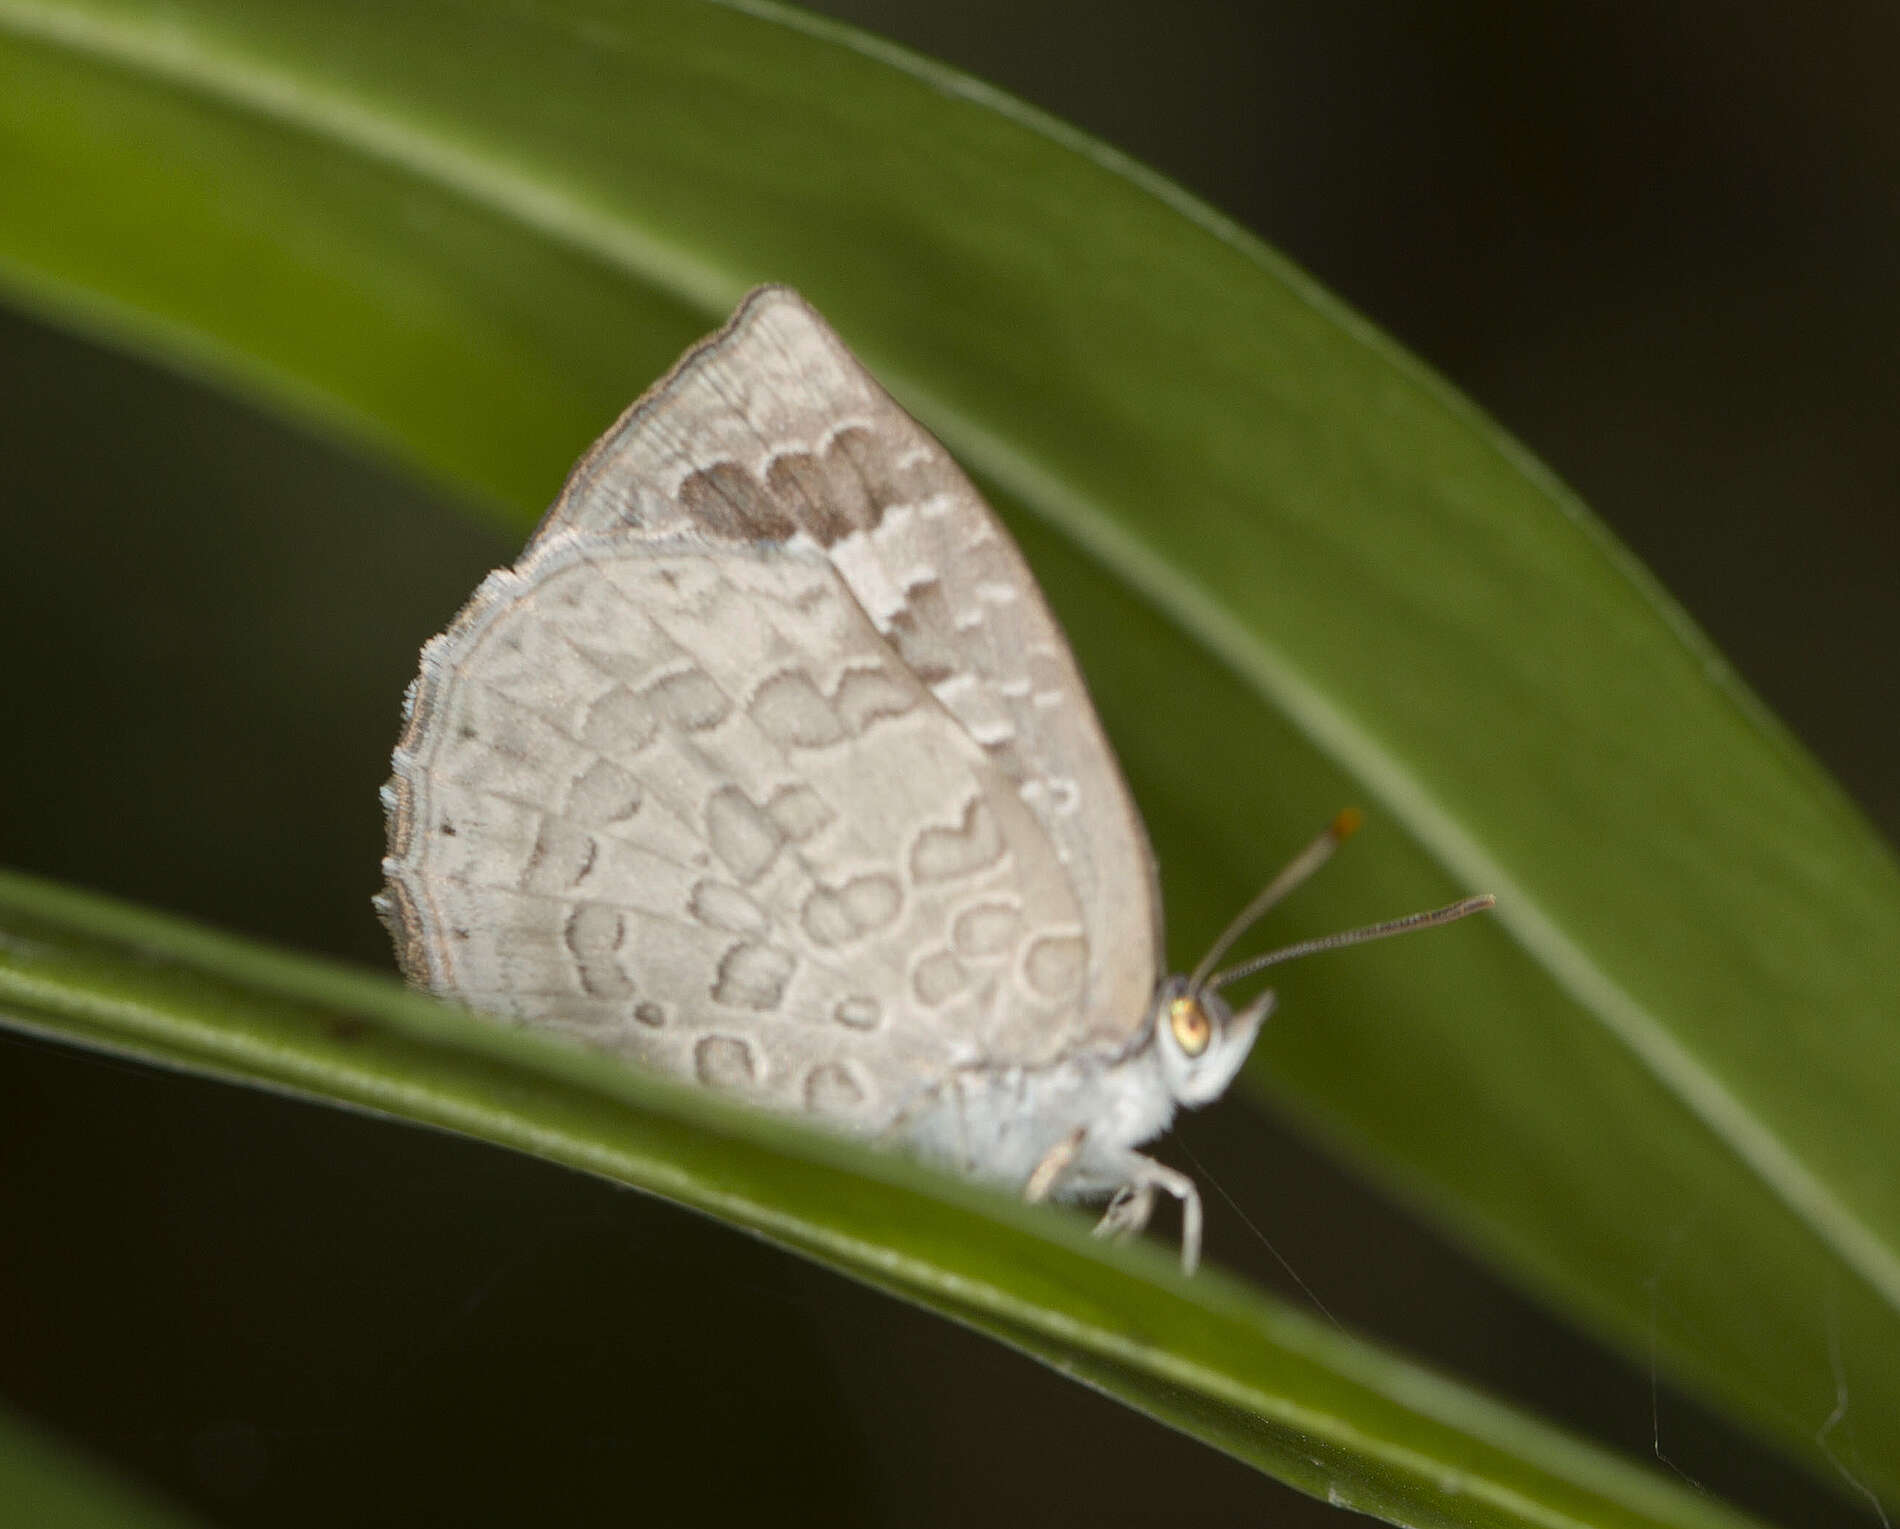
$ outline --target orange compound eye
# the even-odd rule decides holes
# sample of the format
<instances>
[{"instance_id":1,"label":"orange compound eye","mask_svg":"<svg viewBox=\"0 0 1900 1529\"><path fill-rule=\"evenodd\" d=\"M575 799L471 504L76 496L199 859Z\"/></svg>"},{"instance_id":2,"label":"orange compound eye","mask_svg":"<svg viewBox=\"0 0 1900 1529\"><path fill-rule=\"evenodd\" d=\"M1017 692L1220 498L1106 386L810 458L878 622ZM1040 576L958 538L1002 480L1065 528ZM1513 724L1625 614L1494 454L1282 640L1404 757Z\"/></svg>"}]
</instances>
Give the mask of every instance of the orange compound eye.
<instances>
[{"instance_id":1,"label":"orange compound eye","mask_svg":"<svg viewBox=\"0 0 1900 1529\"><path fill-rule=\"evenodd\" d=\"M1212 1038L1212 1024L1199 999L1193 996L1184 996L1171 1000L1169 1007L1169 1021L1174 1040L1188 1058L1197 1058L1205 1052Z\"/></svg>"}]
</instances>

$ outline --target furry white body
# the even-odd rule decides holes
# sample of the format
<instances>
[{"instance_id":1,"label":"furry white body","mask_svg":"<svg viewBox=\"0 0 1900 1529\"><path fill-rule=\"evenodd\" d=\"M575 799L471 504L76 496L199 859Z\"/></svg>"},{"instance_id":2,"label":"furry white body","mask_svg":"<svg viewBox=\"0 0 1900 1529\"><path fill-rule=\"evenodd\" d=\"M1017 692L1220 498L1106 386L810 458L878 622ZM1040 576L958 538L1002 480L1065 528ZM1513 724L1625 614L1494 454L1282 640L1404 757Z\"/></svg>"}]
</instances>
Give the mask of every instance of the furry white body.
<instances>
[{"instance_id":1,"label":"furry white body","mask_svg":"<svg viewBox=\"0 0 1900 1529\"><path fill-rule=\"evenodd\" d=\"M1165 1133L1179 1106L1166 1085L1150 1033L1121 1057L1080 1057L1045 1068L969 1069L951 1074L899 1120L890 1133L924 1157L968 1175L1021 1189L1040 1165L1078 1127L1085 1128L1085 1140L1070 1170L1052 1187L1052 1198L1084 1200L1108 1195L1131 1181L1130 1160L1136 1147Z\"/></svg>"}]
</instances>

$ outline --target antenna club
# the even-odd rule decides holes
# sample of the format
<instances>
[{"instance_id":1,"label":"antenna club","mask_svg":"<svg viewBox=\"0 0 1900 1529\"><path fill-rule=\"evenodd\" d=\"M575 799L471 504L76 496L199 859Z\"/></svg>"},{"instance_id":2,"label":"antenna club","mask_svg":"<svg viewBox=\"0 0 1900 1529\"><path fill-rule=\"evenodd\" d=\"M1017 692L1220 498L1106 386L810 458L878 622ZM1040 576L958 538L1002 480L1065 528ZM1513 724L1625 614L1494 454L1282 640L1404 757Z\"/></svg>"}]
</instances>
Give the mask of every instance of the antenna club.
<instances>
[{"instance_id":1,"label":"antenna club","mask_svg":"<svg viewBox=\"0 0 1900 1529\"><path fill-rule=\"evenodd\" d=\"M1348 807L1341 810L1334 819L1328 831L1331 838L1336 845L1342 843L1353 835L1364 825L1364 813L1356 807Z\"/></svg>"}]
</instances>

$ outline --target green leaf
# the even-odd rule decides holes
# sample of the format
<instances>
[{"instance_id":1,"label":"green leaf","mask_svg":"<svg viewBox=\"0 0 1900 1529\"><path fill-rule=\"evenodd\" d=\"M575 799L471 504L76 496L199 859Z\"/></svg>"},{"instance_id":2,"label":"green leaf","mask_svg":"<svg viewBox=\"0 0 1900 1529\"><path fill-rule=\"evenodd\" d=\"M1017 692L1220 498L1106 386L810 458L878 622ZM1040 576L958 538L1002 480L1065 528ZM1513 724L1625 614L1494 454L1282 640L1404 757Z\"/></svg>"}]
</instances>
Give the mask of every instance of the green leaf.
<instances>
[{"instance_id":1,"label":"green leaf","mask_svg":"<svg viewBox=\"0 0 1900 1529\"><path fill-rule=\"evenodd\" d=\"M0 1010L18 1028L170 1066L295 1092L462 1132L638 1187L747 1228L996 1337L1308 1491L1397 1523L1427 1525L1743 1526L1742 1517L1212 1274L1185 1280L1162 1250L1110 1250L1087 1235L1084 1219L1028 1207L889 1155L822 1135L525 1032L505 1030L403 990L392 981L289 956L32 879L0 875Z\"/></svg>"},{"instance_id":2,"label":"green leaf","mask_svg":"<svg viewBox=\"0 0 1900 1529\"><path fill-rule=\"evenodd\" d=\"M525 527L583 444L755 279L795 281L996 494L1071 630L1161 850L1179 959L1191 953L1290 848L1348 799L1376 810L1352 872L1312 890L1300 917L1322 929L1483 889L1501 897L1494 925L1290 970L1252 1079L1557 1305L1690 1384L1830 1475L1845 1443L1825 1426L1849 1397L1862 1480L1900 1496L1900 1188L1889 1121L1900 1083L1900 876L1868 829L1589 515L1475 411L1233 227L1119 157L964 79L794 13L683 0L538 6L0 0L0 277L21 300L179 360L356 434L513 512ZM975 1312L823 1214L805 1231L769 1219L798 1176L745 1156L778 1136L734 1125L716 1171L773 1191L731 1195L757 1226L1038 1349L1201 1436L1317 1484L1241 1419L1222 1390L1100 1347L1077 1359L1049 1273L985 1218L980 1252L906 1228L942 1254L1008 1261L1009 1312ZM137 1050L140 1020L183 975L120 970L102 949L67 971L58 1004L14 988L15 1013L67 1036ZM209 969L239 983L159 1054L263 1081L274 1064L241 949L219 946ZM686 1198L668 1154L692 1152L699 1107L683 1101L637 1163L647 1187ZM1132 1274L1112 1274L1145 1333L1187 1331ZM589 1106L578 1137L634 1128ZM353 1098L329 1065L297 1086ZM1195 1292L1216 1313L1240 1298L1208 1282ZM460 1038L430 1065L476 1066ZM944 1194L895 1175L911 1206ZM788 1136L771 1162L804 1161Z\"/></svg>"}]
</instances>

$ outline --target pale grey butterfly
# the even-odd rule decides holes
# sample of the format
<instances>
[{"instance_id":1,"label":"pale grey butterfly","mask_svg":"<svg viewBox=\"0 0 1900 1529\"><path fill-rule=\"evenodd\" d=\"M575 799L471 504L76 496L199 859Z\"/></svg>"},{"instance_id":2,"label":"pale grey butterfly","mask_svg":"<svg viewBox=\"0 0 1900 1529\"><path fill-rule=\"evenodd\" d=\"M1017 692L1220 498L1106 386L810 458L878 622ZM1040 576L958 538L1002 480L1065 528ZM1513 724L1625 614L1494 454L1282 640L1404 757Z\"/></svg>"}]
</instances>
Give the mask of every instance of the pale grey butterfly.
<instances>
[{"instance_id":1,"label":"pale grey butterfly","mask_svg":"<svg viewBox=\"0 0 1900 1529\"><path fill-rule=\"evenodd\" d=\"M1193 1181L1135 1149L1228 1088L1273 1004L1270 991L1234 1012L1218 989L1272 961L1463 916L1488 898L1302 944L1221 973L1213 967L1241 931L1324 859L1351 826L1344 815L1247 908L1192 976L1165 978L1156 870L1145 831L1062 634L1013 541L943 447L884 391L819 315L791 289L764 286L629 409L583 457L517 563L489 575L448 628L424 647L387 787L387 886L377 901L410 980L485 1013L553 1032L1016 1188L1030 1199L1110 1199L1098 1231L1130 1234L1146 1224L1158 1191L1181 1202L1183 1265L1197 1263L1202 1213Z\"/></svg>"}]
</instances>

